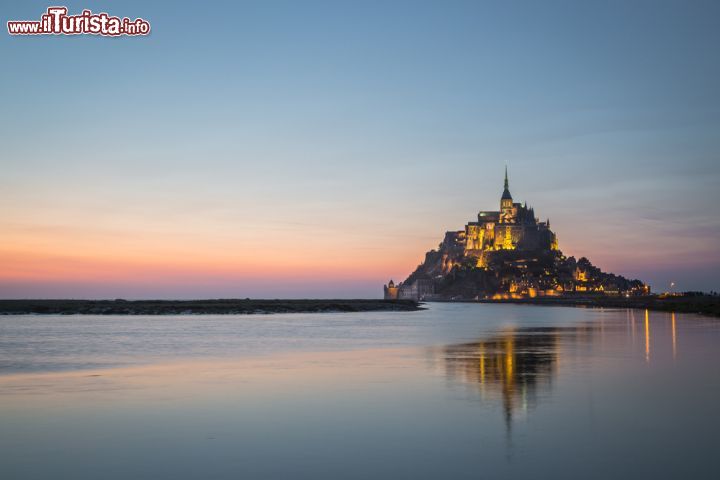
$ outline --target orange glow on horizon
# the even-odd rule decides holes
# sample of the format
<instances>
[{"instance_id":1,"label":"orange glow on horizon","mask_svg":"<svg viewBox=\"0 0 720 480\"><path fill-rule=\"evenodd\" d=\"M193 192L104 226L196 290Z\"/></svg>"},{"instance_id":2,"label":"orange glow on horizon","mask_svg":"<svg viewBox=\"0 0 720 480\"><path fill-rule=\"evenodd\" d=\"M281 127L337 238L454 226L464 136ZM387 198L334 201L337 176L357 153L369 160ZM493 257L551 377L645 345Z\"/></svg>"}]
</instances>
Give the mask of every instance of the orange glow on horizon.
<instances>
[{"instance_id":1,"label":"orange glow on horizon","mask_svg":"<svg viewBox=\"0 0 720 480\"><path fill-rule=\"evenodd\" d=\"M266 238L261 232L235 232L226 236L218 235L217 230L207 230L204 234L189 235L178 232L153 233L140 231L119 233L90 229L59 228L50 230L21 228L10 225L0 240L0 281L25 283L40 282L108 282L156 281L171 284L186 278L239 279L271 279L275 278L319 280L323 279L380 281L396 272L409 273L417 262L418 253L425 248L422 244L409 246L390 242L387 249L371 248L368 241L341 234L334 238L301 231L290 237L268 234Z\"/></svg>"}]
</instances>

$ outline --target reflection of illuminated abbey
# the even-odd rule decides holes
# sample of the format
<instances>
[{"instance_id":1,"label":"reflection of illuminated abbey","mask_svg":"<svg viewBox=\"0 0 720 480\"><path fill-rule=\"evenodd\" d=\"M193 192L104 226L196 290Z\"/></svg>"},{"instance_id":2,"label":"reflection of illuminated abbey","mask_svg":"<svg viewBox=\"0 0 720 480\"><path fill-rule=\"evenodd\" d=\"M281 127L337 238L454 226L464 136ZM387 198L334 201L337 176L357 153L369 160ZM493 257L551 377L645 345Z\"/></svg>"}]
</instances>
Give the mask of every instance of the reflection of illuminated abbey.
<instances>
[{"instance_id":1,"label":"reflection of illuminated abbey","mask_svg":"<svg viewBox=\"0 0 720 480\"><path fill-rule=\"evenodd\" d=\"M466 224L464 230L446 232L443 240L437 249L426 253L424 262L402 283L396 284L391 280L384 288L384 298L425 300L434 299L466 299L547 295L552 296L576 292L618 295L625 294L647 293L647 289L642 282L603 272L584 258L577 261L572 257L567 258L559 251L557 237L550 229L550 220L542 222L535 217L534 209L525 204L513 202L506 169L499 211L479 211L477 219Z\"/></svg>"},{"instance_id":2,"label":"reflection of illuminated abbey","mask_svg":"<svg viewBox=\"0 0 720 480\"><path fill-rule=\"evenodd\" d=\"M671 355L674 360L677 356L677 322L675 313L657 313L654 320L650 321L650 313L647 309L636 318L637 310L627 309L625 321L619 314L612 320L617 328L608 328L602 324L591 323L568 326L547 326L512 328L495 333L468 343L453 344L429 349L435 365L443 369L446 376L456 384L466 385L477 391L483 401L499 402L503 408L506 424L509 430L514 416L518 413L522 414L533 408L541 399L548 398L564 350L594 351L598 344L620 342L629 336L632 340L632 349L644 350L644 360L649 363L651 359L651 335L655 340L652 345L663 355ZM635 336L642 339L635 345Z\"/></svg>"},{"instance_id":3,"label":"reflection of illuminated abbey","mask_svg":"<svg viewBox=\"0 0 720 480\"><path fill-rule=\"evenodd\" d=\"M471 343L449 345L444 347L438 352L447 376L451 379L477 388L483 400L499 400L503 407L506 424L509 429L514 413L518 410L523 411L536 404L538 390L550 390L556 370L559 352L558 344L560 335L589 341L589 337L585 338L585 332L590 333L590 327L579 327L575 329L563 330L551 328L534 329L530 328L501 332L496 336Z\"/></svg>"}]
</instances>

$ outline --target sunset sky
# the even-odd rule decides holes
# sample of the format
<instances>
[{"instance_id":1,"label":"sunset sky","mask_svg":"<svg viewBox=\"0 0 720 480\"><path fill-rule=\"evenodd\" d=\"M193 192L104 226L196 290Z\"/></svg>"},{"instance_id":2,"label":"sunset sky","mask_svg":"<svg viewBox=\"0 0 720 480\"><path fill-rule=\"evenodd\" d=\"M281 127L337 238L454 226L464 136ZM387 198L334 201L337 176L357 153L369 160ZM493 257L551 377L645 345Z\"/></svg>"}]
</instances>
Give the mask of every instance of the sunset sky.
<instances>
[{"instance_id":1,"label":"sunset sky","mask_svg":"<svg viewBox=\"0 0 720 480\"><path fill-rule=\"evenodd\" d=\"M73 15L85 8L150 21L153 31L149 37L25 36L0 35L0 297L149 298L260 297L380 297L384 282L404 279L442 239L445 230L459 230L481 210L498 209L506 163L514 199L530 203L543 221L548 216L565 255L585 256L605 270L646 281L656 290L666 290L672 280L680 290L720 290L720 54L720 1L632 1L604 2L414 1L242 2L62 2ZM3 6L3 20L36 20L53 3L25 1Z\"/></svg>"}]
</instances>

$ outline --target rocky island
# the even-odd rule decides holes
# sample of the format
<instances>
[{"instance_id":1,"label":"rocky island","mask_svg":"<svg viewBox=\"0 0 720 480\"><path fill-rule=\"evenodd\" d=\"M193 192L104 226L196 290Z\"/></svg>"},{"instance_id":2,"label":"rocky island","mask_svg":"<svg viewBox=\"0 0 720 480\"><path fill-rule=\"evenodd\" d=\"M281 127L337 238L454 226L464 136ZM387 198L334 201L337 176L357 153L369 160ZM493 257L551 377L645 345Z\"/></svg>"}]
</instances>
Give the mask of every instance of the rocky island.
<instances>
[{"instance_id":1,"label":"rocky island","mask_svg":"<svg viewBox=\"0 0 720 480\"><path fill-rule=\"evenodd\" d=\"M499 211L479 211L476 221L468 222L463 230L446 232L438 248L427 252L424 260L403 282L396 284L391 280L384 288L384 298L434 301L461 300L505 300L589 296L626 297L648 295L651 289L642 281L604 272L585 258L566 257L559 249L557 236L551 229L549 220L539 221L532 207L514 201L509 189L509 183L506 169Z\"/></svg>"},{"instance_id":2,"label":"rocky island","mask_svg":"<svg viewBox=\"0 0 720 480\"><path fill-rule=\"evenodd\" d=\"M615 308L638 308L674 312L695 313L720 316L720 295L696 292L652 294L648 285L641 281L602 271L586 258L566 257L559 248L557 235L551 230L549 220L539 222L532 207L513 201L506 170L499 211L479 211L476 221L468 222L463 230L446 232L443 240L437 248L426 253L424 261L401 283L397 284L392 280L382 288L386 300L443 301L465 301Z\"/></svg>"}]
</instances>

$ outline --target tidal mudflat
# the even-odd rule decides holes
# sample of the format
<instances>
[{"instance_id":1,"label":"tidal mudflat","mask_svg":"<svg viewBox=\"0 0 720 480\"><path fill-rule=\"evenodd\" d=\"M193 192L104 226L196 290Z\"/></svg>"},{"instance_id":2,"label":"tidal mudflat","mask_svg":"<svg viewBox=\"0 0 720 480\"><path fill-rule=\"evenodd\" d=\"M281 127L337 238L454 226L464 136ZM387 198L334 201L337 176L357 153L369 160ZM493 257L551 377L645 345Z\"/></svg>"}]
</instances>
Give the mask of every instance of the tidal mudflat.
<instances>
[{"instance_id":1,"label":"tidal mudflat","mask_svg":"<svg viewBox=\"0 0 720 480\"><path fill-rule=\"evenodd\" d=\"M706 317L639 310L614 310L482 304L432 304L425 311L269 315L259 316L0 316L0 477L12 479L59 478L87 479L168 478L443 478L714 478L720 399L720 321Z\"/></svg>"}]
</instances>

